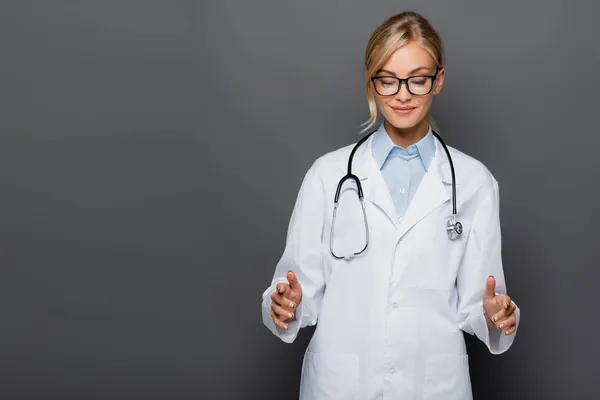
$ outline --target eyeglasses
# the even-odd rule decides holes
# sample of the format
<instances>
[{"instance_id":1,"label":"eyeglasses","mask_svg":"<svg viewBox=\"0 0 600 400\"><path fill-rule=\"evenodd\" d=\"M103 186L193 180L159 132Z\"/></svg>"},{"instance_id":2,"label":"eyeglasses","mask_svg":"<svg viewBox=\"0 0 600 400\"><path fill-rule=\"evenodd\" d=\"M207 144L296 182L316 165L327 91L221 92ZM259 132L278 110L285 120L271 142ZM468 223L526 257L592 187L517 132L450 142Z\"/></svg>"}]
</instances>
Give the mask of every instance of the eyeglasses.
<instances>
[{"instance_id":1,"label":"eyeglasses","mask_svg":"<svg viewBox=\"0 0 600 400\"><path fill-rule=\"evenodd\" d=\"M391 96L395 95L399 92L403 82L405 82L409 93L416 96L421 96L429 94L433 87L433 83L437 75L439 68L436 70L434 75L428 75L412 76L403 79L392 76L375 76L371 77L375 90L380 96Z\"/></svg>"}]
</instances>

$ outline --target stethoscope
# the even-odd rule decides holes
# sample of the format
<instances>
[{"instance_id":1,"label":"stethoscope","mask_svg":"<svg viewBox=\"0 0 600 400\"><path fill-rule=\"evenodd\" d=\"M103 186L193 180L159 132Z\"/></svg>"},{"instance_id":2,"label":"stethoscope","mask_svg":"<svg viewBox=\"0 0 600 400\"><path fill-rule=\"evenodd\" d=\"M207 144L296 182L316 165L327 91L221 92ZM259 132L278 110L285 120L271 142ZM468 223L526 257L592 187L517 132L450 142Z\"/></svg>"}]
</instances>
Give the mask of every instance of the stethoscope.
<instances>
[{"instance_id":1,"label":"stethoscope","mask_svg":"<svg viewBox=\"0 0 600 400\"><path fill-rule=\"evenodd\" d=\"M330 251L334 258L339 259L344 259L349 260L365 251L369 243L369 229L366 212L366 208L364 200L362 187L359 178L351 172L353 158L355 153L359 146L365 142L377 129L364 137L356 144L352 150L348 160L348 173L339 181L336 192L334 202L332 225L330 233ZM366 235L365 246L359 251L354 253L350 253L344 256L339 256L334 253L332 248L336 215L339 203L339 198L342 186L347 179L352 179L356 184L359 199L361 203L364 222ZM463 233L463 227L461 223L456 220L457 211L456 200L456 191L455 172L453 162L449 151L445 143L438 133L432 130L433 135L437 138L442 145L447 155L451 170L452 182L452 205L453 207L452 216L448 218L446 225L446 232L450 240L455 240Z\"/></svg>"}]
</instances>

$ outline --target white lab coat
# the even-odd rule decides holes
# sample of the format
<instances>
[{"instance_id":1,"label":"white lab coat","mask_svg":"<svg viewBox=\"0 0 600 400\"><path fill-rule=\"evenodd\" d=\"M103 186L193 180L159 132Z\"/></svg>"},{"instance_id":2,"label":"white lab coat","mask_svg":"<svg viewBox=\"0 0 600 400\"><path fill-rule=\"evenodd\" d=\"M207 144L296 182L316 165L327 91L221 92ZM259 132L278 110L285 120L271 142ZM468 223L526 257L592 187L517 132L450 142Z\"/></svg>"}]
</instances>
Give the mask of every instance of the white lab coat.
<instances>
[{"instance_id":1,"label":"white lab coat","mask_svg":"<svg viewBox=\"0 0 600 400\"><path fill-rule=\"evenodd\" d=\"M488 276L493 275L497 282L496 293L507 293L501 258L498 185L492 174L480 161L450 147L456 171L458 220L463 224L464 232L458 240L450 241L445 230L446 221L452 212L450 167L444 149L436 139L436 156L420 184L403 218L399 220L385 180L372 156L372 136L356 151L352 171L359 177L363 188L369 227L369 245L365 253L349 261L332 257L329 248L334 196L339 179L346 174L348 158L353 145L329 153L316 160L304 178L291 217L284 252L276 267L272 283L263 293L262 312L264 324L284 342L293 342L300 328L317 324L316 329L303 359L300 400L359 400L382 399L472 400L468 360L462 331L476 335L493 354L504 353L511 345L517 332L507 336L500 331L488 331L483 311L482 298ZM355 184L349 179L341 192L333 242L334 252L339 255L363 249L365 237L364 222ZM271 296L278 282L285 282L288 269L294 271L303 290L303 299L287 331L275 326L270 316ZM520 318L517 308L517 327Z\"/></svg>"}]
</instances>

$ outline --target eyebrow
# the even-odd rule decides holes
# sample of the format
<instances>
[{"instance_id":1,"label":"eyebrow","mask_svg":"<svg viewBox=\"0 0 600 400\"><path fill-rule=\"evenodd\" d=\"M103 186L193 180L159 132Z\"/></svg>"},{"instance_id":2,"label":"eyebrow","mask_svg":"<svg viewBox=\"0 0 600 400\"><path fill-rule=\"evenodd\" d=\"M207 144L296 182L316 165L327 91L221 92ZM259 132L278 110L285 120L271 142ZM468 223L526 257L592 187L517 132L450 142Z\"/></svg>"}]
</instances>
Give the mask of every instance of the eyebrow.
<instances>
[{"instance_id":1,"label":"eyebrow","mask_svg":"<svg viewBox=\"0 0 600 400\"><path fill-rule=\"evenodd\" d=\"M410 76L412 74L422 70L429 70L429 68L424 66L420 66L422 67L418 67L412 70L407 74ZM392 75L396 76L397 75L393 72L385 69L381 69L376 73L382 73L382 72L391 74Z\"/></svg>"}]
</instances>

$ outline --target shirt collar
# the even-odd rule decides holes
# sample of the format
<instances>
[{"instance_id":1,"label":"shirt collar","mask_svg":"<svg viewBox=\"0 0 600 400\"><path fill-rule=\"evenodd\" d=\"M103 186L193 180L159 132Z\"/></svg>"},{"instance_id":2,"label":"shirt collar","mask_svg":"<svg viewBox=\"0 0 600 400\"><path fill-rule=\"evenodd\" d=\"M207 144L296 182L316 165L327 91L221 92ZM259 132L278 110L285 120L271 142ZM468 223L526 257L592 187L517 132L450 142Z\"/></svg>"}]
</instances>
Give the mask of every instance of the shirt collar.
<instances>
[{"instance_id":1,"label":"shirt collar","mask_svg":"<svg viewBox=\"0 0 600 400\"><path fill-rule=\"evenodd\" d=\"M431 126L430 126L427 134L418 142L405 149L400 146L395 145L385 130L383 122L381 123L378 129L374 134L372 148L373 156L380 169L382 168L389 155L395 147L396 148L405 151L414 147L417 151L417 156L423 164L425 171L428 171L429 166L435 155L436 149L435 140L433 136Z\"/></svg>"}]
</instances>

